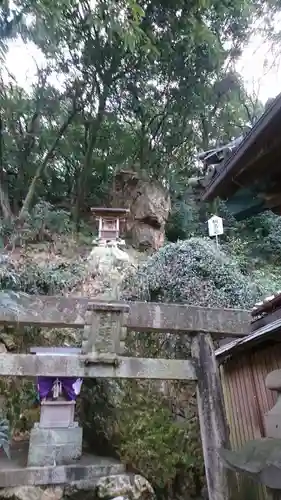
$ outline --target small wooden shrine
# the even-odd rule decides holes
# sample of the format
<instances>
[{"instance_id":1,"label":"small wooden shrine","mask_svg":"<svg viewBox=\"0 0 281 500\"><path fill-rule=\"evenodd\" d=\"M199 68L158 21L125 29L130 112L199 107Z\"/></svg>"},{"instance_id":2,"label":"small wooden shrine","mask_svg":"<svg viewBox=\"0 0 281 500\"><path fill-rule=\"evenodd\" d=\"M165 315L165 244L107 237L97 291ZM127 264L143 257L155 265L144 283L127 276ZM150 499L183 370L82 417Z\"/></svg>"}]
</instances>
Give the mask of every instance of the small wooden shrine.
<instances>
[{"instance_id":1,"label":"small wooden shrine","mask_svg":"<svg viewBox=\"0 0 281 500\"><path fill-rule=\"evenodd\" d=\"M115 208L107 208L102 207L98 208L92 208L91 211L98 222L98 238L102 240L111 241L117 240L119 237L121 225L125 222L127 214L129 213L129 209Z\"/></svg>"}]
</instances>

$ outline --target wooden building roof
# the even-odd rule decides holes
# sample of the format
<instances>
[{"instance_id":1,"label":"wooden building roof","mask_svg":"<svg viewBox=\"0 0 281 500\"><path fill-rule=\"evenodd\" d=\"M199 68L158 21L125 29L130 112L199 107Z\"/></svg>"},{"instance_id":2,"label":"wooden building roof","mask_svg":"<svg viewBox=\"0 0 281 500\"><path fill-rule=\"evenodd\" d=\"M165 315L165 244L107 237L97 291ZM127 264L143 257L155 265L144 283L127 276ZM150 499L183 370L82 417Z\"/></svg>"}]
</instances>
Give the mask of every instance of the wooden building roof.
<instances>
[{"instance_id":1,"label":"wooden building roof","mask_svg":"<svg viewBox=\"0 0 281 500\"><path fill-rule=\"evenodd\" d=\"M216 357L219 362L221 362L249 349L253 349L257 346L262 344L266 345L270 342L281 342L281 292L277 292L277 293L266 298L262 301L255 304L251 312L252 320L251 327L252 333L241 339L236 339L225 344L216 350Z\"/></svg>"},{"instance_id":2,"label":"wooden building roof","mask_svg":"<svg viewBox=\"0 0 281 500\"><path fill-rule=\"evenodd\" d=\"M225 199L231 213L240 219L253 215L265 210L270 209L277 214L281 214L281 93L271 103L261 117L239 143L221 163L217 165L212 176L204 186L202 193L202 200L211 201L218 197Z\"/></svg>"},{"instance_id":3,"label":"wooden building roof","mask_svg":"<svg viewBox=\"0 0 281 500\"><path fill-rule=\"evenodd\" d=\"M124 208L117 208L97 207L92 207L91 210L92 214L101 216L110 217L108 216L113 217L126 216L129 212L131 210Z\"/></svg>"}]
</instances>

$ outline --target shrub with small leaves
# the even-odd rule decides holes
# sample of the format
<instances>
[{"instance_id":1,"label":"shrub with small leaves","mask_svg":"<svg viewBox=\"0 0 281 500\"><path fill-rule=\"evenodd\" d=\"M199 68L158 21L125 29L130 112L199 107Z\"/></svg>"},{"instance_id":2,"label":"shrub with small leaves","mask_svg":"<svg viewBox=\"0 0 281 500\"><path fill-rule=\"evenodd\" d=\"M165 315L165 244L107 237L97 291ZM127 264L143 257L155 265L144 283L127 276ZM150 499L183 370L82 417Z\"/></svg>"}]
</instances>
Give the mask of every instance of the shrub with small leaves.
<instances>
[{"instance_id":1,"label":"shrub with small leaves","mask_svg":"<svg viewBox=\"0 0 281 500\"><path fill-rule=\"evenodd\" d=\"M152 484L159 498L174 498L176 493L180 493L183 483L186 492L195 495L199 493L201 488L200 479L203 474L203 465L200 439L193 439L194 434L198 437L199 429L196 414L190 407L189 418L180 424L176 420L170 407L168 398L166 398L149 383L140 383L136 381L131 381L124 384L124 397L117 408L119 441L119 454L123 461L146 477ZM199 491L196 483L200 484Z\"/></svg>"},{"instance_id":2,"label":"shrub with small leaves","mask_svg":"<svg viewBox=\"0 0 281 500\"><path fill-rule=\"evenodd\" d=\"M192 238L188 240L166 245L139 267L136 273L125 278L123 285L125 298L129 300L158 301L179 303L183 302L192 305L212 307L238 307L247 308L252 306L262 293L262 289L251 281L248 276L242 273L238 264L221 251L207 238Z\"/></svg>"},{"instance_id":3,"label":"shrub with small leaves","mask_svg":"<svg viewBox=\"0 0 281 500\"><path fill-rule=\"evenodd\" d=\"M9 289L16 291L20 291L32 294L49 295L59 294L60 292L70 290L84 279L87 273L83 260L71 263L62 263L58 264L48 263L43 267L33 262L27 261L20 268L12 262L8 260L0 264L0 289L5 290Z\"/></svg>"},{"instance_id":4,"label":"shrub with small leaves","mask_svg":"<svg viewBox=\"0 0 281 500\"><path fill-rule=\"evenodd\" d=\"M48 202L44 201L39 201L41 202L37 203L31 212L30 217L30 225L39 231L43 228L51 232L56 233L68 233L73 229L73 225L70 217L70 213L62 209L58 209L53 206Z\"/></svg>"},{"instance_id":5,"label":"shrub with small leaves","mask_svg":"<svg viewBox=\"0 0 281 500\"><path fill-rule=\"evenodd\" d=\"M53 234L61 234L70 233L73 229L70 213L64 210L56 208L49 203L44 201L39 201L30 212L26 214L23 220L16 218L7 221L7 220L0 219L0 247L4 247L8 244L15 246L21 246L24 244L32 242L32 243L52 240Z\"/></svg>"}]
</instances>

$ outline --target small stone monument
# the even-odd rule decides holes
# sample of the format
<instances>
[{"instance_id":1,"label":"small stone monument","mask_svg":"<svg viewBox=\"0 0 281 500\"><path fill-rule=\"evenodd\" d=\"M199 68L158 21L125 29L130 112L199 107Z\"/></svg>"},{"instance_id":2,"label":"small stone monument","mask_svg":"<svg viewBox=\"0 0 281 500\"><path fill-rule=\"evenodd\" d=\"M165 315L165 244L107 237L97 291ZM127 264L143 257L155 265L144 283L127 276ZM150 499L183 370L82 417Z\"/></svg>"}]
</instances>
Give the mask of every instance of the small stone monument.
<instances>
[{"instance_id":1,"label":"small stone monument","mask_svg":"<svg viewBox=\"0 0 281 500\"><path fill-rule=\"evenodd\" d=\"M74 420L76 399L80 392L82 383L82 379L63 377L38 377L37 384L41 410L40 413L40 421L35 423L30 435L28 459L28 466L40 466L67 463L82 456L82 429ZM35 347L31 349L31 353L38 355L51 354L55 356L66 354L71 354L76 355L81 353L81 349L73 348L51 348Z\"/></svg>"},{"instance_id":2,"label":"small stone monument","mask_svg":"<svg viewBox=\"0 0 281 500\"><path fill-rule=\"evenodd\" d=\"M118 242L120 239L120 231L121 225L125 222L127 214L129 213L129 209L115 208L105 208L92 208L91 210L95 218L98 222L98 242Z\"/></svg>"}]
</instances>

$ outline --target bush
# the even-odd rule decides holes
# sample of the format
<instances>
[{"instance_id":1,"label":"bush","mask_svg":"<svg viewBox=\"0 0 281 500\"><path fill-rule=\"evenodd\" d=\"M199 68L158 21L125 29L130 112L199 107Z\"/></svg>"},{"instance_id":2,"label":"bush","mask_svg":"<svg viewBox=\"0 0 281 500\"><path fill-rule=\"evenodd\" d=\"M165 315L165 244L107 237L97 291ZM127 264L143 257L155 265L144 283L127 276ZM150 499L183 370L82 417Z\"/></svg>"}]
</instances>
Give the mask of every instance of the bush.
<instances>
[{"instance_id":1,"label":"bush","mask_svg":"<svg viewBox=\"0 0 281 500\"><path fill-rule=\"evenodd\" d=\"M16 218L9 221L0 220L0 230L1 246L4 247L9 243L13 245L22 245L26 243L32 243L52 240L52 234L61 234L70 233L73 229L73 225L70 214L64 210L55 208L49 203L41 200L25 217L24 222Z\"/></svg>"},{"instance_id":2,"label":"bush","mask_svg":"<svg viewBox=\"0 0 281 500\"><path fill-rule=\"evenodd\" d=\"M58 209L52 206L49 202L41 201L32 209L30 216L30 225L39 232L44 228L44 229L54 233L70 233L73 229L73 225L71 219L70 213L62 209Z\"/></svg>"},{"instance_id":3,"label":"bush","mask_svg":"<svg viewBox=\"0 0 281 500\"><path fill-rule=\"evenodd\" d=\"M170 214L166 227L166 236L169 241L174 242L179 239L183 239L191 237L197 234L202 230L204 230L204 226L200 221L199 212L198 208L195 204L189 203L182 201L177 201L172 204L172 208Z\"/></svg>"},{"instance_id":4,"label":"bush","mask_svg":"<svg viewBox=\"0 0 281 500\"><path fill-rule=\"evenodd\" d=\"M85 266L82 261L80 262L57 264L48 263L42 267L35 263L26 261L24 265L18 266L14 263L10 261L0 262L0 290L9 290L20 291L32 294L47 295L53 295L70 290L84 279L86 272Z\"/></svg>"},{"instance_id":5,"label":"bush","mask_svg":"<svg viewBox=\"0 0 281 500\"><path fill-rule=\"evenodd\" d=\"M238 264L217 248L209 238L194 238L185 241L166 245L139 267L135 274L127 277L123 284L125 297L130 300L173 302L179 303L184 302L192 305L212 307L238 307L247 308L252 306L262 293L262 288L251 282L248 277L243 274Z\"/></svg>"},{"instance_id":6,"label":"bush","mask_svg":"<svg viewBox=\"0 0 281 500\"><path fill-rule=\"evenodd\" d=\"M153 486L159 499L168 498L175 498L176 494L199 495L202 487L203 463L196 410L191 395L188 402L190 408L185 408L188 418L179 425L171 408L169 398L164 398L160 391L153 384L131 381L124 384L124 396L117 408L118 422L119 454L124 462L147 478ZM184 386L184 397L187 398L188 387Z\"/></svg>"},{"instance_id":7,"label":"bush","mask_svg":"<svg viewBox=\"0 0 281 500\"><path fill-rule=\"evenodd\" d=\"M215 207L210 204L200 202L191 195L185 200L172 200L172 206L169 218L166 227L166 236L168 241L175 242L178 240L184 240L193 237L206 237L208 234L207 220L216 212L223 219L225 234L220 237L220 241L227 241L237 230L239 224L229 212L225 203L222 201L217 202Z\"/></svg>"},{"instance_id":8,"label":"bush","mask_svg":"<svg viewBox=\"0 0 281 500\"><path fill-rule=\"evenodd\" d=\"M281 217L276 215L271 212L265 212L242 223L244 225L243 229L244 237L249 243L250 257L253 257L260 262L263 261L281 264Z\"/></svg>"}]
</instances>

